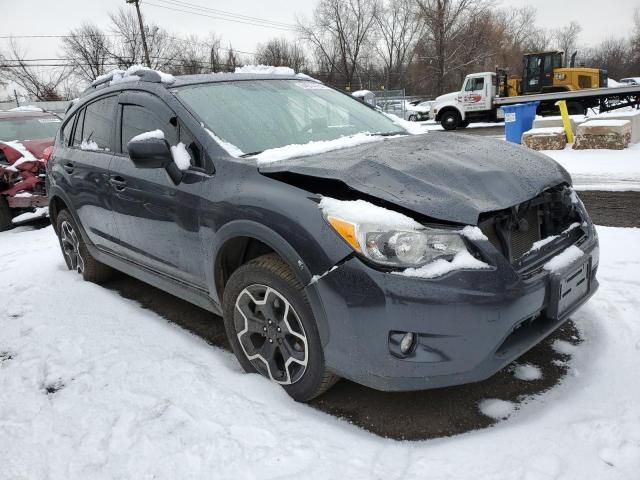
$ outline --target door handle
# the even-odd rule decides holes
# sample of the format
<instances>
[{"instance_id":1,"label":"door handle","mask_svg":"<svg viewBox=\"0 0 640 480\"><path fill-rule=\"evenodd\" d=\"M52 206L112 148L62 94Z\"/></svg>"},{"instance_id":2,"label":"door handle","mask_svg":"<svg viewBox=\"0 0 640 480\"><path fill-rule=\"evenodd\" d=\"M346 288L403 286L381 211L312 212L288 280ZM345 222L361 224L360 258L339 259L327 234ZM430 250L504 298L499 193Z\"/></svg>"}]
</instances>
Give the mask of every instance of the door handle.
<instances>
[{"instance_id":1,"label":"door handle","mask_svg":"<svg viewBox=\"0 0 640 480\"><path fill-rule=\"evenodd\" d=\"M70 174L73 173L74 167L73 163L69 161L70 162L66 162L63 166L63 169L68 173Z\"/></svg>"},{"instance_id":2,"label":"door handle","mask_svg":"<svg viewBox=\"0 0 640 480\"><path fill-rule=\"evenodd\" d=\"M116 190L121 191L125 189L126 187L126 181L120 176L113 176L109 179L111 184Z\"/></svg>"}]
</instances>

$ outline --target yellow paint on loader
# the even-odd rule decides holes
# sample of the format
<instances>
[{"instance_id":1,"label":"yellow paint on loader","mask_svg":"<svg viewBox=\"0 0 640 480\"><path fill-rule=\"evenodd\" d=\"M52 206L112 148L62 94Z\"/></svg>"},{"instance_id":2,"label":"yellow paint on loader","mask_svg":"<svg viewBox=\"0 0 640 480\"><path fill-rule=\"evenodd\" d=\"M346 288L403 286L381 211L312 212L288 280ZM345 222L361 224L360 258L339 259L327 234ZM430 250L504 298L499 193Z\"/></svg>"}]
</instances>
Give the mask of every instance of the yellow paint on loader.
<instances>
[{"instance_id":1,"label":"yellow paint on loader","mask_svg":"<svg viewBox=\"0 0 640 480\"><path fill-rule=\"evenodd\" d=\"M570 118L568 112L566 100L560 100L554 104L560 108L561 115L568 143L574 143L574 135L571 126Z\"/></svg>"}]
</instances>

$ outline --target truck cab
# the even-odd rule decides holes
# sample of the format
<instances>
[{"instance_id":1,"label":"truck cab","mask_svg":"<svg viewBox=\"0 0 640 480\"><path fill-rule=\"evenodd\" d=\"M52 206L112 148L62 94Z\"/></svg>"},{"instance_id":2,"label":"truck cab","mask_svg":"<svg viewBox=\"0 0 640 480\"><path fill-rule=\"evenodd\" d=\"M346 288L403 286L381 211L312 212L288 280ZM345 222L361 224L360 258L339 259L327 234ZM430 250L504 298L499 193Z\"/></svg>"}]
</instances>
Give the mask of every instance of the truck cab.
<instances>
[{"instance_id":1,"label":"truck cab","mask_svg":"<svg viewBox=\"0 0 640 480\"><path fill-rule=\"evenodd\" d=\"M472 121L498 121L498 111L494 108L493 101L496 94L498 82L495 72L483 72L467 75L460 91L443 95L436 98L432 107L430 118L441 123L445 130L454 130L458 128L464 128Z\"/></svg>"}]
</instances>

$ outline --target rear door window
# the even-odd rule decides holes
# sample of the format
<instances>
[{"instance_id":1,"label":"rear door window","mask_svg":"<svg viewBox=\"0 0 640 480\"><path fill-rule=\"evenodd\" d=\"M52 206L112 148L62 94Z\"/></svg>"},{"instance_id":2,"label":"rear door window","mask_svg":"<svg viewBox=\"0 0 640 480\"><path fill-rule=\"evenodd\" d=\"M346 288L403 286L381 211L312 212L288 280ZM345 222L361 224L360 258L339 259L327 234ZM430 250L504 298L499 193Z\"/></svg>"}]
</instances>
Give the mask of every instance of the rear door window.
<instances>
[{"instance_id":1,"label":"rear door window","mask_svg":"<svg viewBox=\"0 0 640 480\"><path fill-rule=\"evenodd\" d=\"M85 109L84 120L82 128L82 140L79 148L90 150L114 151L113 139L115 110L117 103L117 97L111 96L96 101L88 105ZM75 129L77 134L78 128ZM74 136L74 144L76 143Z\"/></svg>"}]
</instances>

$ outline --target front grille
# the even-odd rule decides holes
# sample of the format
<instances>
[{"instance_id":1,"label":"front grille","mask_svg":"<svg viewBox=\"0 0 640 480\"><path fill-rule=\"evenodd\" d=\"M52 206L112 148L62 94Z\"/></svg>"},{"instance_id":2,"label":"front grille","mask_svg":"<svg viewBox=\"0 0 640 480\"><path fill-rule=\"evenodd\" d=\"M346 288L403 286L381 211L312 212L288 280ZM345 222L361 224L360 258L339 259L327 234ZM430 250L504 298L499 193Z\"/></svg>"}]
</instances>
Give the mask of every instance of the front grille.
<instances>
[{"instance_id":1,"label":"front grille","mask_svg":"<svg viewBox=\"0 0 640 480\"><path fill-rule=\"evenodd\" d=\"M531 200L505 210L485 215L480 218L479 226L492 244L518 269L537 263L533 257L538 250L532 251L534 243L551 236L559 235L563 232L574 222L583 222L575 204L571 200L571 189L560 187L545 192ZM576 231L570 238L577 239L581 234ZM539 252L546 255L550 252Z\"/></svg>"},{"instance_id":2,"label":"front grille","mask_svg":"<svg viewBox=\"0 0 640 480\"><path fill-rule=\"evenodd\" d=\"M538 207L530 208L522 217L525 222L520 222L521 228L516 225L511 231L511 244L512 258L517 259L521 257L532 248L533 244L541 239L540 228L540 222L538 212Z\"/></svg>"}]
</instances>

